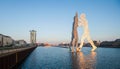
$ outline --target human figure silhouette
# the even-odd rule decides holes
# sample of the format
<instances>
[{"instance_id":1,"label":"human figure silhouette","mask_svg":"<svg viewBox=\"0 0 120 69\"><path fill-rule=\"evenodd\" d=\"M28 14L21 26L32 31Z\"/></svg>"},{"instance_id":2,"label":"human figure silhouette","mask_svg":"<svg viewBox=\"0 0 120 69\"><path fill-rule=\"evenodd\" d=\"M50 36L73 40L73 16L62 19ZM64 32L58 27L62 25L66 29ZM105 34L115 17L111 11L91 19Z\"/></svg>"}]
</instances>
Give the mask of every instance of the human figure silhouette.
<instances>
[{"instance_id":1,"label":"human figure silhouette","mask_svg":"<svg viewBox=\"0 0 120 69\"><path fill-rule=\"evenodd\" d=\"M74 47L75 45L77 49L78 45L78 34L77 30L78 24L78 14L76 12L76 17L75 15L73 25L72 32L72 36L70 45L72 45L72 52L74 52Z\"/></svg>"},{"instance_id":2,"label":"human figure silhouette","mask_svg":"<svg viewBox=\"0 0 120 69\"><path fill-rule=\"evenodd\" d=\"M84 41L86 38L91 45L93 47L91 51L93 51L97 48L94 44L90 37L88 25L88 21L86 20L86 16L83 12L80 16L79 22L79 26L82 26L84 30L84 32L81 38L81 42L79 48L80 51L83 46ZM78 47L77 50L78 52Z\"/></svg>"}]
</instances>

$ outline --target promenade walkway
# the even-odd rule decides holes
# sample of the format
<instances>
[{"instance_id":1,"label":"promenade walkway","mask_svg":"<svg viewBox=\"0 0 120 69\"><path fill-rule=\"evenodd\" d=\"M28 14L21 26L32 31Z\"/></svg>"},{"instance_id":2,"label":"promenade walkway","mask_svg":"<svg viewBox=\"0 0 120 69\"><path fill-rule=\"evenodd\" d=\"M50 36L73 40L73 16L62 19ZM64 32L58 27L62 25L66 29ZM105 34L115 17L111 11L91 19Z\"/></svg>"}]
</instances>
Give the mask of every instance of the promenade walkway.
<instances>
[{"instance_id":1,"label":"promenade walkway","mask_svg":"<svg viewBox=\"0 0 120 69\"><path fill-rule=\"evenodd\" d=\"M6 47L0 48L0 57L6 55L10 53L12 53L23 50L28 49L33 47L35 46L22 46L20 47Z\"/></svg>"}]
</instances>

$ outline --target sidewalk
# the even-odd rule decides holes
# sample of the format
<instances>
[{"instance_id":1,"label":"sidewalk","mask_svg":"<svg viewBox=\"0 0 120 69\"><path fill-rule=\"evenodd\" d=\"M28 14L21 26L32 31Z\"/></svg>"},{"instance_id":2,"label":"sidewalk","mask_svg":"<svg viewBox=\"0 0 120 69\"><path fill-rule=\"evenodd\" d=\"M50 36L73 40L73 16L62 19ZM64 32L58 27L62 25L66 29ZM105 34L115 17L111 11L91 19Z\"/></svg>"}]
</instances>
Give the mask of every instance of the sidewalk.
<instances>
[{"instance_id":1,"label":"sidewalk","mask_svg":"<svg viewBox=\"0 0 120 69\"><path fill-rule=\"evenodd\" d=\"M24 47L12 48L12 47L8 49L3 49L5 48L1 49L0 50L0 57L4 55L8 55L7 54L19 51L27 49L32 47L34 46L24 46Z\"/></svg>"}]
</instances>

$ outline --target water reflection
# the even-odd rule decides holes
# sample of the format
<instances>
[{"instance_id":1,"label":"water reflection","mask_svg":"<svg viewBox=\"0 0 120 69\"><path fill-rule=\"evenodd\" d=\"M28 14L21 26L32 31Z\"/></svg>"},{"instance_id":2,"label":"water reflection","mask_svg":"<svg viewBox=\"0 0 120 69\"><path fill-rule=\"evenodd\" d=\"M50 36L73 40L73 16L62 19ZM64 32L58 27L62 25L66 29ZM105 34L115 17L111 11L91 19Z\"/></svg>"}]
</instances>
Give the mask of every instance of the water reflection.
<instances>
[{"instance_id":1,"label":"water reflection","mask_svg":"<svg viewBox=\"0 0 120 69\"><path fill-rule=\"evenodd\" d=\"M72 61L72 68L75 69L96 69L96 52L90 52L90 54L87 54L89 55L82 53L84 52L79 52L77 53L71 53Z\"/></svg>"},{"instance_id":2,"label":"water reflection","mask_svg":"<svg viewBox=\"0 0 120 69\"><path fill-rule=\"evenodd\" d=\"M120 56L119 51L120 53L120 48L98 48L96 52L90 52L91 47L90 49L89 47L84 47L82 51L83 52L73 53L72 53L68 50L70 49L65 48L55 47L37 47L26 59L19 67L19 69L120 69Z\"/></svg>"}]
</instances>

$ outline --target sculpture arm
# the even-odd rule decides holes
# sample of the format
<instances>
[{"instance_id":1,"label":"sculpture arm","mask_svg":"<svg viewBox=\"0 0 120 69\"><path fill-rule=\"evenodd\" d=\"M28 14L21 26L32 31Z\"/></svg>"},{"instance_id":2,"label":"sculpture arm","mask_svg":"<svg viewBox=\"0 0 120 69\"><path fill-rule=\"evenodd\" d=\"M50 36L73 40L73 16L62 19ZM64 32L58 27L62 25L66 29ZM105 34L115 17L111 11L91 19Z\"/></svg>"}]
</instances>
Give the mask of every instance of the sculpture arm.
<instances>
[{"instance_id":1,"label":"sculpture arm","mask_svg":"<svg viewBox=\"0 0 120 69\"><path fill-rule=\"evenodd\" d=\"M82 26L82 23L80 18L78 21L78 26Z\"/></svg>"}]
</instances>

